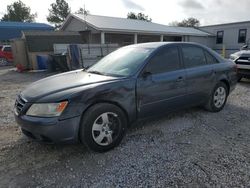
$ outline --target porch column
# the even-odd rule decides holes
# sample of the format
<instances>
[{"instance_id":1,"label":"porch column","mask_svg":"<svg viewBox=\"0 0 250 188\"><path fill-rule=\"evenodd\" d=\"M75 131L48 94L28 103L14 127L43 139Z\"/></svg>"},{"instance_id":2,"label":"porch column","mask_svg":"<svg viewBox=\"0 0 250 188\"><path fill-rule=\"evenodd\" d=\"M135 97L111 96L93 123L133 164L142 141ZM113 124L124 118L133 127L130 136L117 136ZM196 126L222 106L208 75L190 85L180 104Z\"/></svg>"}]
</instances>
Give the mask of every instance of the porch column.
<instances>
[{"instance_id":1,"label":"porch column","mask_svg":"<svg viewBox=\"0 0 250 188\"><path fill-rule=\"evenodd\" d=\"M189 42L189 36L182 36L182 41L185 42Z\"/></svg>"},{"instance_id":2,"label":"porch column","mask_svg":"<svg viewBox=\"0 0 250 188\"><path fill-rule=\"evenodd\" d=\"M186 40L186 36L182 36L182 42L185 42Z\"/></svg>"},{"instance_id":3,"label":"porch column","mask_svg":"<svg viewBox=\"0 0 250 188\"><path fill-rule=\"evenodd\" d=\"M137 39L138 37L136 32L134 35L134 44L137 44Z\"/></svg>"},{"instance_id":4,"label":"porch column","mask_svg":"<svg viewBox=\"0 0 250 188\"><path fill-rule=\"evenodd\" d=\"M160 37L160 41L163 42L164 35L161 35Z\"/></svg>"},{"instance_id":5,"label":"porch column","mask_svg":"<svg viewBox=\"0 0 250 188\"><path fill-rule=\"evenodd\" d=\"M105 32L101 32L101 44L105 44Z\"/></svg>"}]
</instances>

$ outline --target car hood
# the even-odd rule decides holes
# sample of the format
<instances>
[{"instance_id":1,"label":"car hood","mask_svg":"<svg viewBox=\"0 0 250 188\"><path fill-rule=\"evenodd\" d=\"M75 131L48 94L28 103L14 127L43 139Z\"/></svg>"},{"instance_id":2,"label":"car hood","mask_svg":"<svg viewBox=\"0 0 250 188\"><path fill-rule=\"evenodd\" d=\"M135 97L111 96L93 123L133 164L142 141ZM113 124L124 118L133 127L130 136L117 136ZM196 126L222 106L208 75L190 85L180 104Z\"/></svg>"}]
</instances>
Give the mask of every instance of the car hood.
<instances>
[{"instance_id":1,"label":"car hood","mask_svg":"<svg viewBox=\"0 0 250 188\"><path fill-rule=\"evenodd\" d=\"M241 57L248 56L246 57L250 56L250 50L243 50L236 52L233 54L232 55L234 56Z\"/></svg>"},{"instance_id":2,"label":"car hood","mask_svg":"<svg viewBox=\"0 0 250 188\"><path fill-rule=\"evenodd\" d=\"M88 73L82 70L76 70L78 71L73 71L65 73L55 75L55 76L48 77L35 82L30 85L22 92L21 91L21 96L28 102L35 102L36 100L49 95L66 90L74 88L91 84L94 84L102 82L106 82L119 79L119 78L115 77L100 75Z\"/></svg>"}]
</instances>

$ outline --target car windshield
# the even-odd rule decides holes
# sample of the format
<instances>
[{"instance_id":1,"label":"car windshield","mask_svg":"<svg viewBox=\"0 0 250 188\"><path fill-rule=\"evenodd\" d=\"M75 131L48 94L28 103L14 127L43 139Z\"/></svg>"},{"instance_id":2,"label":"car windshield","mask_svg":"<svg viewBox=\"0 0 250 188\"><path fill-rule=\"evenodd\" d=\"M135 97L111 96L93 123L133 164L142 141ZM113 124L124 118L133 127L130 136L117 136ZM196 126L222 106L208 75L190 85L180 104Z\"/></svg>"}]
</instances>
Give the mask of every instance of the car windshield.
<instances>
[{"instance_id":1,"label":"car windshield","mask_svg":"<svg viewBox=\"0 0 250 188\"><path fill-rule=\"evenodd\" d=\"M127 77L132 75L135 74L144 61L149 55L152 51L154 49L146 48L125 47L117 50L103 58L98 62L87 70L87 72L92 73L106 75L122 77Z\"/></svg>"}]
</instances>

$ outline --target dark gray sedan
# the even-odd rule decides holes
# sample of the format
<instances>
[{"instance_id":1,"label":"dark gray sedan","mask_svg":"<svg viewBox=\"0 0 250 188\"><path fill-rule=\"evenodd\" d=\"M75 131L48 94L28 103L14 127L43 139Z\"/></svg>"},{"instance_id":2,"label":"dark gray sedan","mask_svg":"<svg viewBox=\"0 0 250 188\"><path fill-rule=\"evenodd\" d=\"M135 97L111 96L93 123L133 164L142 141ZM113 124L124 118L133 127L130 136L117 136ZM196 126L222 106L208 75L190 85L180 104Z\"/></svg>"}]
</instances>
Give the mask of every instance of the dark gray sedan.
<instances>
[{"instance_id":1,"label":"dark gray sedan","mask_svg":"<svg viewBox=\"0 0 250 188\"><path fill-rule=\"evenodd\" d=\"M223 59L215 52L201 45L190 43L145 43L123 47L105 57L96 64L86 70L79 70L56 75L43 79L32 84L18 95L15 105L15 117L17 122L21 127L22 132L29 137L36 140L49 143L68 142L82 142L94 151L103 152L111 149L120 143L128 127L134 122L138 120L188 107L202 105L209 111L216 112L222 110L227 100L229 93L234 89L237 82L237 72L235 63L231 61Z\"/></svg>"}]
</instances>

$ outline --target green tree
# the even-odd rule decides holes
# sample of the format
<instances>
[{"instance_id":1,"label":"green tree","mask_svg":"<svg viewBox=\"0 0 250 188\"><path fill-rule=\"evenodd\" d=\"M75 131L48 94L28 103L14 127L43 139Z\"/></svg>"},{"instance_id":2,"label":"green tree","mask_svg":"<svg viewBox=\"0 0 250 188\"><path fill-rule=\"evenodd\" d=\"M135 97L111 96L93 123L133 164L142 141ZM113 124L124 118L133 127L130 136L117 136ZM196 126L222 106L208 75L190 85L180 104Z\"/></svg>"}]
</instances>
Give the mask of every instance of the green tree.
<instances>
[{"instance_id":1,"label":"green tree","mask_svg":"<svg viewBox=\"0 0 250 188\"><path fill-rule=\"evenodd\" d=\"M78 11L74 12L77 14L83 14L87 15L90 14L90 11L87 10L83 8L79 8Z\"/></svg>"},{"instance_id":2,"label":"green tree","mask_svg":"<svg viewBox=\"0 0 250 188\"><path fill-rule=\"evenodd\" d=\"M54 24L55 28L59 28L62 24L63 22L71 11L68 3L64 0L56 0L56 3L52 3L51 5L51 9L49 9L49 16L47 16L47 21L53 24Z\"/></svg>"},{"instance_id":3,"label":"green tree","mask_svg":"<svg viewBox=\"0 0 250 188\"><path fill-rule=\"evenodd\" d=\"M152 19L148 17L149 16L142 13L138 13L137 16L134 12L130 12L127 14L127 18L130 19L135 19L144 21L151 22L152 20Z\"/></svg>"},{"instance_id":4,"label":"green tree","mask_svg":"<svg viewBox=\"0 0 250 188\"><path fill-rule=\"evenodd\" d=\"M36 12L35 14L31 14L31 10L30 7L26 6L21 0L17 1L12 4L7 6L7 12L1 19L1 21L9 21L26 22L34 22L37 16Z\"/></svg>"},{"instance_id":5,"label":"green tree","mask_svg":"<svg viewBox=\"0 0 250 188\"><path fill-rule=\"evenodd\" d=\"M170 23L169 25L172 26L187 27L199 27L200 25L200 21L198 19L190 17L191 18L185 19L180 22L175 21Z\"/></svg>"}]
</instances>

